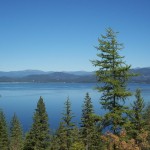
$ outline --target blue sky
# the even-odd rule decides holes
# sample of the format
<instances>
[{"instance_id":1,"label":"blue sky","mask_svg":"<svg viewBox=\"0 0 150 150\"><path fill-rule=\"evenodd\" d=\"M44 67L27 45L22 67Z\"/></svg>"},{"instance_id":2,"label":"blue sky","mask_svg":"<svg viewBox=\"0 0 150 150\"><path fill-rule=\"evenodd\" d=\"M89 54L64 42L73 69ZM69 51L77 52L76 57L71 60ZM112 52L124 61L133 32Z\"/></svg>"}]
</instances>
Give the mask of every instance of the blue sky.
<instances>
[{"instance_id":1,"label":"blue sky","mask_svg":"<svg viewBox=\"0 0 150 150\"><path fill-rule=\"evenodd\" d=\"M127 64L131 64L133 68L138 67L150 67L150 0L1 0L0 3L0 71L35 69L47 71L75 71L80 70L91 71L95 70L90 61L96 58L97 50L93 47L99 45L97 40L101 34L105 34L105 29L109 27L113 28L115 31L119 31L118 40L119 41L124 44L124 48L120 54L125 56L125 60Z\"/></svg>"}]
</instances>

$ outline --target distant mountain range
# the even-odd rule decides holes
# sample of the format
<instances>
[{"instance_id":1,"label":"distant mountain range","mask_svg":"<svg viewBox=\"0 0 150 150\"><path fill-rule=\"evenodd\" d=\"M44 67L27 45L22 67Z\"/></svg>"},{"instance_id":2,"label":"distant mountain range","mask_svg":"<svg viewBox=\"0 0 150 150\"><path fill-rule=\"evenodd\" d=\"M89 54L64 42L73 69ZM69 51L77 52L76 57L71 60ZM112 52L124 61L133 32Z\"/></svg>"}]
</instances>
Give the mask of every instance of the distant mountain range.
<instances>
[{"instance_id":1,"label":"distant mountain range","mask_svg":"<svg viewBox=\"0 0 150 150\"><path fill-rule=\"evenodd\" d=\"M22 71L14 71L6 72L0 71L0 82L43 82L41 83L50 82L74 82L79 83L92 82L96 82L96 77L94 72L78 71L72 71L70 72L66 71L60 72L56 72L52 71L46 72L38 70L24 70ZM150 83L150 67L148 68L139 68L131 69L131 72L139 74L139 76L133 77L131 81L129 82L146 83Z\"/></svg>"},{"instance_id":2,"label":"distant mountain range","mask_svg":"<svg viewBox=\"0 0 150 150\"><path fill-rule=\"evenodd\" d=\"M38 70L24 70L22 71L14 71L6 72L0 71L0 82L95 82L96 80L94 74L94 72L79 71L75 71L67 72L68 71L58 72L50 71L46 72Z\"/></svg>"}]
</instances>

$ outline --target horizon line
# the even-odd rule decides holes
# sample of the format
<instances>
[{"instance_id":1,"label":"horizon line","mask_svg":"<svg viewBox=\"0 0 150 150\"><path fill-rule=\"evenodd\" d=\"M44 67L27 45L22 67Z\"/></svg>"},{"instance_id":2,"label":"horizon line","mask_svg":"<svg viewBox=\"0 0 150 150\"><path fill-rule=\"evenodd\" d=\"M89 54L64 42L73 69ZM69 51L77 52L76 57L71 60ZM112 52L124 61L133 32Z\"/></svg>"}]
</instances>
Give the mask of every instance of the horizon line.
<instances>
[{"instance_id":1,"label":"horizon line","mask_svg":"<svg viewBox=\"0 0 150 150\"><path fill-rule=\"evenodd\" d=\"M0 72L13 72L26 71L36 71L49 72L93 72L97 70L44 70L40 69L42 70L38 69L23 69L21 70L6 70L8 71L4 70L0 70ZM150 70L150 67L133 67L130 69L136 69L147 68L148 69L149 68Z\"/></svg>"}]
</instances>

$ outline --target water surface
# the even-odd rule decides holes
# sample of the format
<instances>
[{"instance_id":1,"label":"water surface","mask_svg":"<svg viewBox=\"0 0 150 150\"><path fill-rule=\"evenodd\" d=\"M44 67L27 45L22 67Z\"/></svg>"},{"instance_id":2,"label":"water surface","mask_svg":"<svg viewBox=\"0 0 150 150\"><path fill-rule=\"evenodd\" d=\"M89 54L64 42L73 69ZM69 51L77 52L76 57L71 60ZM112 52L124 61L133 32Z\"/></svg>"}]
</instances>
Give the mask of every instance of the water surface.
<instances>
[{"instance_id":1,"label":"water surface","mask_svg":"<svg viewBox=\"0 0 150 150\"><path fill-rule=\"evenodd\" d=\"M42 96L46 105L47 112L49 117L49 121L51 129L55 130L58 126L59 123L61 119L64 108L64 102L66 101L67 97L69 97L72 105L72 110L75 116L74 121L77 123L81 122L80 121L81 111L84 98L86 93L89 92L90 96L91 96L94 107L95 112L101 115L105 112L101 108L99 101L101 95L102 94L97 92L94 88L96 85L96 83L42 83L0 83L0 108L2 108L5 114L8 121L10 121L14 113L16 113L21 122L23 127L25 131L29 129L32 123L32 117L36 107L37 101L38 101L40 96ZM129 89L134 92L137 88L141 88L142 90L142 95L146 103L148 103L150 99L150 85L148 84L139 84L133 83L135 84L129 84ZM132 97L128 98L127 103L128 105L135 99L133 95Z\"/></svg>"}]
</instances>

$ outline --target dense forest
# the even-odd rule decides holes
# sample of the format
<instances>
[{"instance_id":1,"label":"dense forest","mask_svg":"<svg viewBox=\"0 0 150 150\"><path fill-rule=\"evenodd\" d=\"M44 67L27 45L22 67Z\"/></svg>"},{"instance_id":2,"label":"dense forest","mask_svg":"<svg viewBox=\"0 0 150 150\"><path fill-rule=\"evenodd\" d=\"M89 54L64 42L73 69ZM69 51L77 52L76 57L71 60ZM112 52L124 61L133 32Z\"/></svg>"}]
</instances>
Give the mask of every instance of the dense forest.
<instances>
[{"instance_id":1,"label":"dense forest","mask_svg":"<svg viewBox=\"0 0 150 150\"><path fill-rule=\"evenodd\" d=\"M92 98L90 97L89 93L86 93L84 101L83 101L81 118L78 124L73 123L74 113L72 112L71 103L68 96L64 105L64 110L58 129L54 132L51 131L48 121L49 120L44 101L42 97L40 97L33 115L33 121L32 125L30 129L27 133L23 133L22 126L15 113L9 125L7 122L3 110L0 111L0 150L150 150L150 118L149 120L150 113L150 106L145 107L144 103L144 99L142 97L141 90L137 88L135 92L135 100L131 106L126 106L126 100L129 100L132 93L127 88L127 84L129 80L133 77L138 75L130 71L131 66L126 64L123 60L124 57L119 54L121 49L122 51L123 45L117 42L117 32L115 32L110 28L108 28L105 35L101 35L101 38L98 39L99 44L96 48L98 53L97 54L98 59L91 61L94 66L99 69L96 72L97 87L96 88L101 94L100 100L100 104L102 108L106 110L106 113L102 116L95 114L92 102Z\"/></svg>"}]
</instances>

